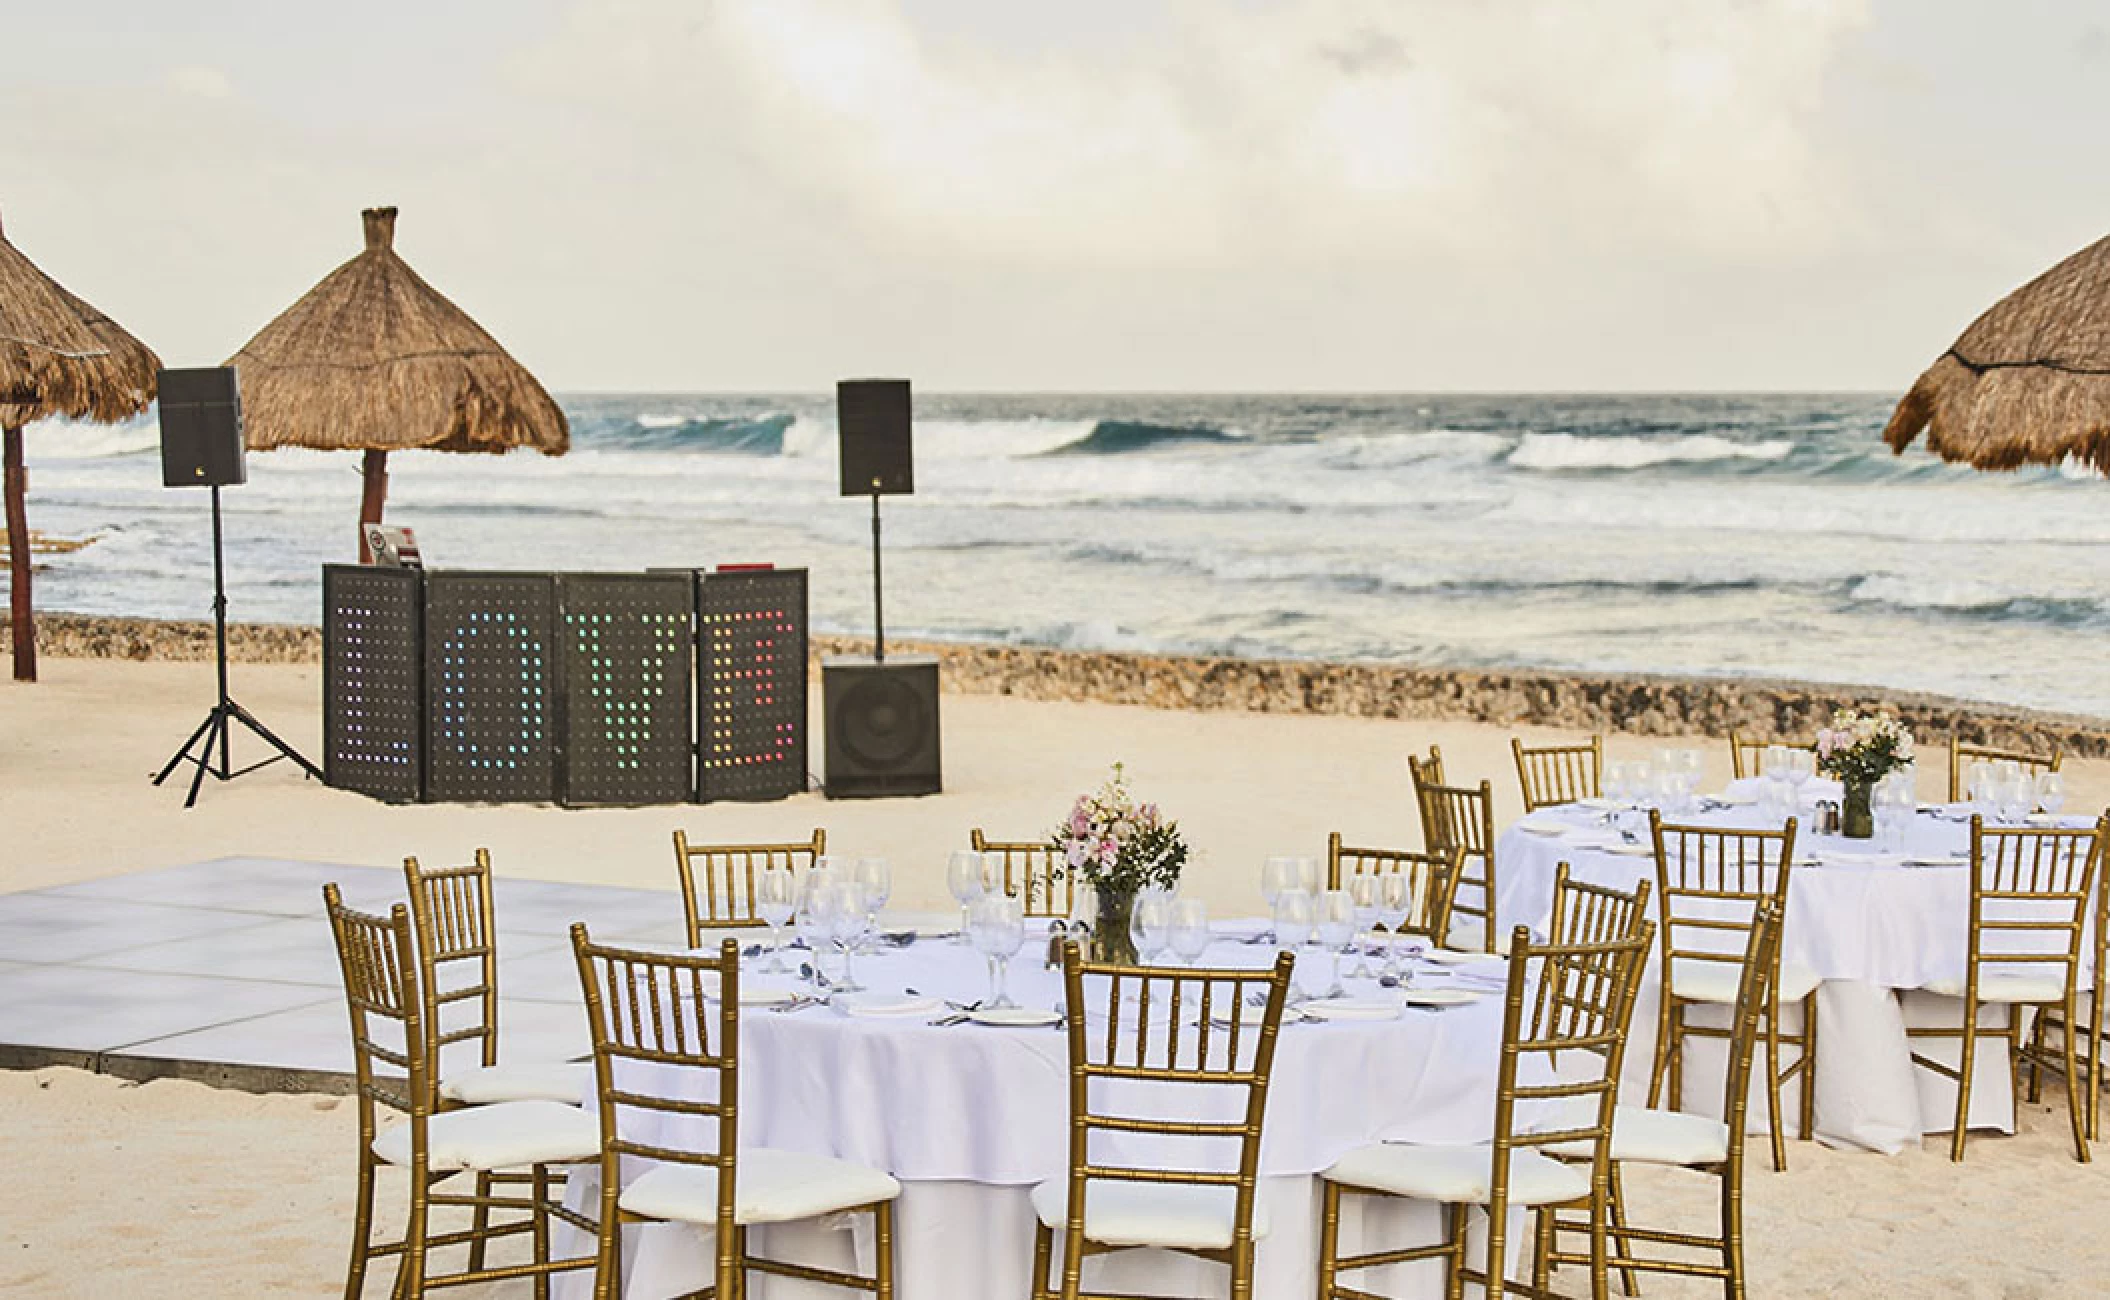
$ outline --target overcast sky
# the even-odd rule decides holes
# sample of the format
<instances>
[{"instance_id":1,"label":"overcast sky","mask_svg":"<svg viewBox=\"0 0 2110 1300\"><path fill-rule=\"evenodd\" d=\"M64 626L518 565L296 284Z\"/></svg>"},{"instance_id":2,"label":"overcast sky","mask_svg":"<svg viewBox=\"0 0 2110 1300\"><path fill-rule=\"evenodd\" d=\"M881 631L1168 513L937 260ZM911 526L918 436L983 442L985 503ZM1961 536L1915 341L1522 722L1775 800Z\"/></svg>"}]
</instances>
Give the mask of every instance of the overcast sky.
<instances>
[{"instance_id":1,"label":"overcast sky","mask_svg":"<svg viewBox=\"0 0 2110 1300\"><path fill-rule=\"evenodd\" d=\"M15 245L179 364L215 364L360 245L359 208L399 205L398 250L556 389L820 390L846 374L907 374L926 390L1899 389L2004 291L2110 230L2110 5L2096 0L865 0L74 0L7 7L0 98L0 214Z\"/></svg>"}]
</instances>

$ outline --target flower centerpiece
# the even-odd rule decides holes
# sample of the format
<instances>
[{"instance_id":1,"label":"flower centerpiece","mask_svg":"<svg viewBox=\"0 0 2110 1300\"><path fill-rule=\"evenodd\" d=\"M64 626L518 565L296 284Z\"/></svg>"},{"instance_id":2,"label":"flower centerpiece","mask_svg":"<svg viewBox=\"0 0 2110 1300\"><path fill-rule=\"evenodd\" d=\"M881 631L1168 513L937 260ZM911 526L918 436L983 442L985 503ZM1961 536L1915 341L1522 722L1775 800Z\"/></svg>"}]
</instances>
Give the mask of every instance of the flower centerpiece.
<instances>
[{"instance_id":1,"label":"flower centerpiece","mask_svg":"<svg viewBox=\"0 0 2110 1300\"><path fill-rule=\"evenodd\" d=\"M1147 887L1176 887L1189 852L1176 823L1165 818L1155 803L1138 803L1128 785L1123 763L1115 763L1109 778L1097 791L1078 797L1067 818L1054 829L1049 842L1056 860L1054 873L1091 886L1098 904L1090 947L1093 960L1134 964L1138 959L1129 925L1136 896Z\"/></svg>"},{"instance_id":2,"label":"flower centerpiece","mask_svg":"<svg viewBox=\"0 0 2110 1300\"><path fill-rule=\"evenodd\" d=\"M1821 772L1842 782L1842 831L1850 838L1870 838L1873 834L1872 792L1876 783L1891 773L1909 766L1913 760L1914 739L1910 730L1886 710L1870 715L1848 710L1835 711L1829 725L1818 732L1816 744L1816 766Z\"/></svg>"}]
</instances>

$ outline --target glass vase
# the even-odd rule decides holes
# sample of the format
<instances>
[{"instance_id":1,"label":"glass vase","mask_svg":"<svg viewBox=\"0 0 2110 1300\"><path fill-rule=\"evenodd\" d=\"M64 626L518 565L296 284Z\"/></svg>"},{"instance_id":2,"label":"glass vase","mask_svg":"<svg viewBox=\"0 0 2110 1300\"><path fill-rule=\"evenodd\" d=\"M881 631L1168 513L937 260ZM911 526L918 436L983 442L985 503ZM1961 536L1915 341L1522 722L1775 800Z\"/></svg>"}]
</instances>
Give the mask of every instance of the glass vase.
<instances>
[{"instance_id":1,"label":"glass vase","mask_svg":"<svg viewBox=\"0 0 2110 1300\"><path fill-rule=\"evenodd\" d=\"M1866 779L1848 779L1843 782L1843 800L1841 812L1841 832L1844 837L1852 839L1871 839L1874 834L1872 799L1874 782Z\"/></svg>"},{"instance_id":2,"label":"glass vase","mask_svg":"<svg viewBox=\"0 0 2110 1300\"><path fill-rule=\"evenodd\" d=\"M1094 962L1137 966L1140 962L1131 929L1132 914L1136 899L1135 891L1121 891L1102 886L1097 889L1097 915L1089 942L1089 957Z\"/></svg>"}]
</instances>

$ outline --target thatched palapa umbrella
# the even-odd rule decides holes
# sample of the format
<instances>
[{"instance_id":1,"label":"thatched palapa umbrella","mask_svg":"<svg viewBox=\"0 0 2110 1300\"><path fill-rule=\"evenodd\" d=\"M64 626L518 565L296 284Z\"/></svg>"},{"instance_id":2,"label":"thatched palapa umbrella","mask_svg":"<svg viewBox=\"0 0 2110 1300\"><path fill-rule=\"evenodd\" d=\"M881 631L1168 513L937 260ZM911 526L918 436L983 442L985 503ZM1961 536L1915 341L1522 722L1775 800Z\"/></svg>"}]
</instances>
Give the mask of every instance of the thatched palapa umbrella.
<instances>
[{"instance_id":1,"label":"thatched palapa umbrella","mask_svg":"<svg viewBox=\"0 0 2110 1300\"><path fill-rule=\"evenodd\" d=\"M0 435L4 435L5 516L9 543L14 676L19 681L35 681L36 673L29 534L26 521L27 482L22 431L28 422L53 417L118 422L145 411L155 396L160 363L155 354L100 312L43 274L0 234Z\"/></svg>"},{"instance_id":2,"label":"thatched palapa umbrella","mask_svg":"<svg viewBox=\"0 0 2110 1300\"><path fill-rule=\"evenodd\" d=\"M1884 433L1885 442L1900 453L1926 428L1929 447L1945 459L1965 461L1981 469L2011 469L2024 464L2057 465L2071 456L2110 476L2110 237L2074 254L1997 302L1925 371L1897 407Z\"/></svg>"},{"instance_id":3,"label":"thatched palapa umbrella","mask_svg":"<svg viewBox=\"0 0 2110 1300\"><path fill-rule=\"evenodd\" d=\"M503 452L523 445L553 456L568 451L568 421L545 389L469 316L419 277L392 249L395 207L364 210L365 250L330 274L250 340L228 363L239 368L246 445L259 451L285 446L363 450L365 487L361 513L360 559L370 561L363 525L381 521L386 492L386 456L393 450L420 448L454 452Z\"/></svg>"}]
</instances>

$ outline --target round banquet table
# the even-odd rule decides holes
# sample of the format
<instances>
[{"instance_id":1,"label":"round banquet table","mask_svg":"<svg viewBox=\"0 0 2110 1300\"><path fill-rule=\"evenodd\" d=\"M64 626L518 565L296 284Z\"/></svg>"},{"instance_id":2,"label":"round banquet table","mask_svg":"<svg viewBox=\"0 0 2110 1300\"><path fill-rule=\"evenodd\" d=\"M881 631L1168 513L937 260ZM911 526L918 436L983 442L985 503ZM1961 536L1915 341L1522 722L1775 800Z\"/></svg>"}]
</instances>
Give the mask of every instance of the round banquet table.
<instances>
[{"instance_id":1,"label":"round banquet table","mask_svg":"<svg viewBox=\"0 0 2110 1300\"><path fill-rule=\"evenodd\" d=\"M1812 800L1839 798L1837 783L1818 780L1804 789L1781 959L1807 967L1819 977L1815 1134L1828 1143L1893 1153L1954 1125L1955 1082L1911 1063L1911 1051L1955 1066L1961 1049L1957 1039L1925 1039L1908 1046L1906 1027L1961 1024L1962 999L1928 994L1922 987L1935 979L1960 977L1966 962L1969 922L1968 807L1924 806L1912 819L1896 852L1878 852L1870 842L1809 833ZM1628 811L1609 823L1607 805L1540 808L1503 832L1496 843L1498 915L1504 928L1521 923L1542 931L1550 916L1555 868L1566 861L1572 879L1626 889L1657 876L1644 813ZM2010 1062L2002 1040L1979 1041L1969 1124L2012 1132L2014 1115ZM1628 1100L1645 1099L1656 1034L1661 976L1657 954L1634 1015L1621 1093ZM1683 1107L1719 1116L1724 1102L1721 1043L1688 1038ZM1753 782L1745 780L1690 814L1666 818L1684 824L1761 829ZM1783 1121L1795 1132L1801 1077L1783 1086ZM1748 1115L1751 1128L1763 1130L1768 1118L1756 1083L1764 1068L1761 1055ZM1726 1015L1709 1010L1689 1013L1697 1023L1727 1023ZM2000 1025L2005 1010L1981 1007L1981 1024ZM1800 1005L1783 1010L1783 1030L1799 1026ZM1636 843L1621 838L1620 825L1635 833ZM2068 817L2061 824L2086 825L2088 819ZM1783 1065L1793 1062L1793 1049L1782 1049ZM1651 914L1660 920L1660 903L1652 897Z\"/></svg>"},{"instance_id":2,"label":"round banquet table","mask_svg":"<svg viewBox=\"0 0 2110 1300\"><path fill-rule=\"evenodd\" d=\"M949 1012L943 1005L909 1016L856 1016L830 1005L786 1012L747 1006L741 1020L741 1142L850 1159L888 1171L904 1183L896 1211L897 1293L904 1299L1030 1295L1035 1221L1027 1198L1034 1184L1066 1174L1068 1133L1067 1035L1060 1029L931 1024ZM1260 1193L1273 1224L1256 1251L1257 1295L1294 1297L1315 1291L1319 1172L1355 1147L1381 1139L1446 1144L1486 1141L1491 1133L1502 1014L1498 968L1463 971L1416 962L1416 987L1447 985L1486 991L1479 1000L1439 1010L1408 1008L1395 1020L1285 1023L1278 1041L1260 1156ZM870 989L965 1002L987 996L986 963L973 949L945 938L924 938L906 947L857 958L856 975ZM651 1300L692 1290L711 1276L711 1232L686 1225L643 1225L625 1232L625 1300ZM1223 1266L1152 1249L1095 1257L1086 1264L1086 1285L1197 1297L1224 1292ZM869 1215L754 1229L749 1239L759 1254L869 1272L873 1257ZM1362 1239L1403 1246L1435 1241L1439 1221L1434 1204L1354 1198L1343 1209L1343 1248L1363 1250ZM1061 971L1044 968L1045 941L1032 939L1010 965L1010 994L1024 1007L1055 1008L1062 999ZM1254 922L1223 925L1199 965L1261 968L1273 962L1273 946L1245 942L1263 928ZM626 1134L643 1141L710 1149L712 1135L682 1128L714 1121L625 1110ZM621 1084L704 1101L710 1074L630 1063ZM1390 1296L1441 1296L1441 1267L1424 1261L1368 1274ZM750 1293L758 1300L838 1294L797 1280L755 1274ZM587 1206L598 1174L575 1173L568 1196ZM559 1278L559 1295L588 1295L590 1277ZM1374 981L1349 980L1351 994L1372 995ZM786 978L742 973L750 988ZM1196 1159L1190 1142L1174 1158Z\"/></svg>"}]
</instances>

